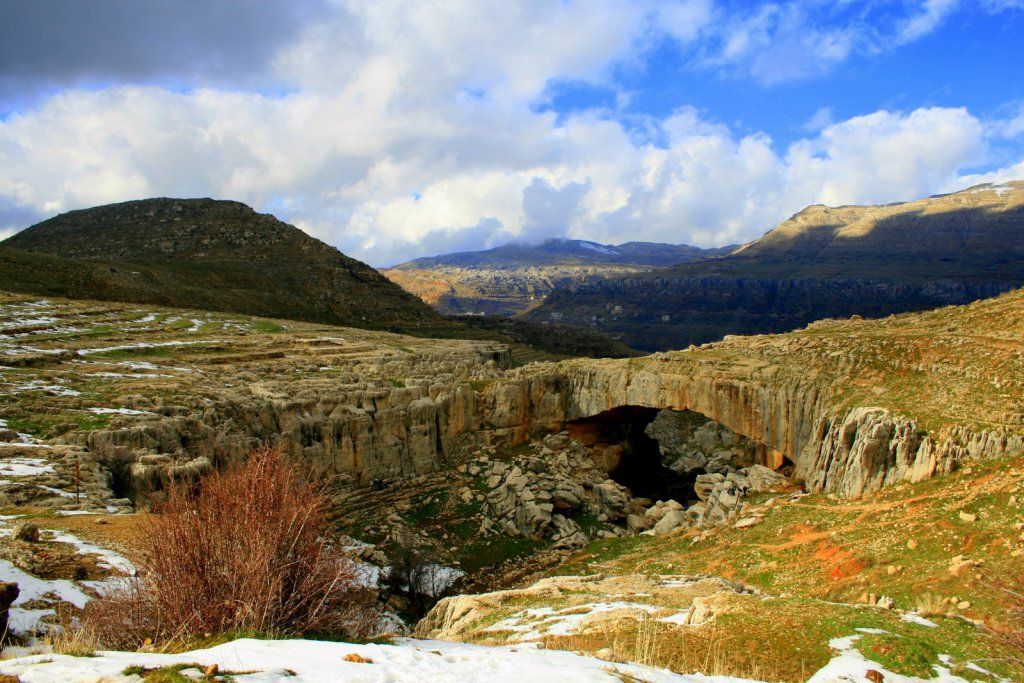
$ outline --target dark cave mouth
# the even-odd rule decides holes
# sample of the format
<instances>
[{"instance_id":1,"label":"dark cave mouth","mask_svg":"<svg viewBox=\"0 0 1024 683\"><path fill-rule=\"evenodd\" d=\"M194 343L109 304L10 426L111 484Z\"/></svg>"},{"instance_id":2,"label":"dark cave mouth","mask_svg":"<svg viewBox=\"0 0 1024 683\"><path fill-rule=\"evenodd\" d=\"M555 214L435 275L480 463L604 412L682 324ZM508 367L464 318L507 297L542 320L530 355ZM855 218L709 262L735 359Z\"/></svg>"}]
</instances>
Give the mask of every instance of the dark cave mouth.
<instances>
[{"instance_id":1,"label":"dark cave mouth","mask_svg":"<svg viewBox=\"0 0 1024 683\"><path fill-rule=\"evenodd\" d=\"M634 497L648 498L652 501L672 499L684 504L697 501L694 487L697 473L685 474L673 470L664 463L658 441L644 432L659 413L659 409L639 406L620 406L587 418L582 418L571 422L567 425L570 436L588 446L601 443L622 445L622 455L617 465L609 471L609 477L614 481L628 488Z\"/></svg>"}]
</instances>

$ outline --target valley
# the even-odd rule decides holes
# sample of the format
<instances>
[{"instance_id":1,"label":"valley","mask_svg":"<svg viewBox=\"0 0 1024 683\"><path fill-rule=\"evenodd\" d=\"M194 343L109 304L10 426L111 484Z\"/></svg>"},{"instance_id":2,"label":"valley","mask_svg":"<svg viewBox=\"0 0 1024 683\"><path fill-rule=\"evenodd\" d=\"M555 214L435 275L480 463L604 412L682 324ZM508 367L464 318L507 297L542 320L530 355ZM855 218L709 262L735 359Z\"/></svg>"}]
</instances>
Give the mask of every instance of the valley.
<instances>
[{"instance_id":1,"label":"valley","mask_svg":"<svg viewBox=\"0 0 1024 683\"><path fill-rule=\"evenodd\" d=\"M479 252L465 252L416 259L382 271L388 278L446 315L481 315L511 317L525 312L541 304L547 295L556 289L646 272L654 269L729 253L734 247L705 249L684 245L631 242L620 245L605 245L587 241L564 239L549 239L536 246L511 244Z\"/></svg>"},{"instance_id":2,"label":"valley","mask_svg":"<svg viewBox=\"0 0 1024 683\"><path fill-rule=\"evenodd\" d=\"M649 351L676 349L719 339L726 335L786 332L823 318L857 315L874 318L990 297L1024 284L1024 255L1021 251L1021 214L1024 203L1024 181L980 186L949 194L903 203L875 206L810 206L769 231L765 236L722 257L633 275L557 289L527 315L534 319L592 326L631 346Z\"/></svg>"}]
</instances>

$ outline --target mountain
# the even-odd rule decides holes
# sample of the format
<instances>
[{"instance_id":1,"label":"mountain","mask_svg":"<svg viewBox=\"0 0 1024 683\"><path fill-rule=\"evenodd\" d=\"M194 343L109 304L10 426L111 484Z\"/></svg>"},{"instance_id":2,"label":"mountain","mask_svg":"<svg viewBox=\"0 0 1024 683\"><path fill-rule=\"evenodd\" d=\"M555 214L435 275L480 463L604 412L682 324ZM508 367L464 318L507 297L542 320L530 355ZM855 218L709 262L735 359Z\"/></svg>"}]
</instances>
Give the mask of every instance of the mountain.
<instances>
[{"instance_id":1,"label":"mountain","mask_svg":"<svg viewBox=\"0 0 1024 683\"><path fill-rule=\"evenodd\" d=\"M557 238L547 240L537 245L509 244L482 251L462 252L416 259L384 271L385 275L442 312L450 314L482 314L512 316L534 307L555 288L622 275L638 273L726 253L735 247L707 249L692 246L642 242L630 242L619 245L607 245L589 241Z\"/></svg>"},{"instance_id":2,"label":"mountain","mask_svg":"<svg viewBox=\"0 0 1024 683\"><path fill-rule=\"evenodd\" d=\"M487 269L518 269L525 266L614 264L619 265L650 266L669 266L723 252L719 249L706 250L694 246L644 242L630 242L619 245L609 245L583 240L552 238L537 245L519 244L508 244L487 250L460 252L437 256L420 258L395 266L394 270L425 270L449 267Z\"/></svg>"},{"instance_id":3,"label":"mountain","mask_svg":"<svg viewBox=\"0 0 1024 683\"><path fill-rule=\"evenodd\" d=\"M119 203L64 213L21 231L0 244L0 289L17 292L187 307L401 332L418 336L484 339L511 343L516 358L536 359L577 355L624 357L635 352L594 329L530 321L495 322L476 318L463 321L447 319L367 265L285 223L238 202L208 199L176 199L158 198Z\"/></svg>"},{"instance_id":4,"label":"mountain","mask_svg":"<svg viewBox=\"0 0 1024 683\"><path fill-rule=\"evenodd\" d=\"M64 213L21 231L0 244L0 288L49 295L86 296L94 298L200 308L376 328L412 330L446 325L442 317L368 266L268 214L260 214L242 203L222 200L157 198L119 203Z\"/></svg>"},{"instance_id":5,"label":"mountain","mask_svg":"<svg viewBox=\"0 0 1024 683\"><path fill-rule=\"evenodd\" d=\"M724 256L613 278L569 284L552 291L541 305L529 312L528 318L591 325L637 348L652 350L677 348L722 338L728 334L754 334L792 330L820 318L858 315L872 317L966 302L994 295L1024 285L1024 181L996 185L983 184L958 192L910 202L877 206L810 206L769 231L765 236Z\"/></svg>"}]
</instances>

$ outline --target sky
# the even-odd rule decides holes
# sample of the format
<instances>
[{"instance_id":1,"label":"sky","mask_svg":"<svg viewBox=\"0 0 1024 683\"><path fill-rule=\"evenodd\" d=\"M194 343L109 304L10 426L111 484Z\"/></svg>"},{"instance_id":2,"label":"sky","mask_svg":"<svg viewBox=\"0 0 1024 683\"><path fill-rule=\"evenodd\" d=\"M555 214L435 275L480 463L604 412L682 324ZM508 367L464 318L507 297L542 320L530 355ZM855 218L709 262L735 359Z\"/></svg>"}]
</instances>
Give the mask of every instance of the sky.
<instances>
[{"instance_id":1,"label":"sky","mask_svg":"<svg viewBox=\"0 0 1024 683\"><path fill-rule=\"evenodd\" d=\"M672 0L379 0L353 3L346 0L0 0L0 237L66 210L153 196L239 199L378 267L421 256L564 236L611 243L639 240L714 246L750 241L805 206L904 201L984 183L1024 178L1024 0Z\"/></svg>"}]
</instances>

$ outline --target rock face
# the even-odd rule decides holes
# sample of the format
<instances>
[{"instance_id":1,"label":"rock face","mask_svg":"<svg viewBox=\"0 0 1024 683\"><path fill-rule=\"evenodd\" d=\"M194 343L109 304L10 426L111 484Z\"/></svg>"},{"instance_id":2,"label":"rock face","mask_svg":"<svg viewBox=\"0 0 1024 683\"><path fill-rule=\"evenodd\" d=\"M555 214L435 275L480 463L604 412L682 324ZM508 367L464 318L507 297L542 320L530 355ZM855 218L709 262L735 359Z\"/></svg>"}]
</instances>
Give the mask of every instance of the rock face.
<instances>
[{"instance_id":1,"label":"rock face","mask_svg":"<svg viewBox=\"0 0 1024 683\"><path fill-rule=\"evenodd\" d=\"M495 386L484 401L485 426L514 440L557 429L567 422L600 414L622 405L695 411L762 445L758 464L770 464L781 456L793 462L793 479L813 491L828 490L855 497L896 481L917 481L950 471L956 463L970 457L1000 457L1024 452L1024 436L956 429L939 437L922 431L913 420L900 418L883 408L859 407L843 411L834 407L827 390L811 381L758 381L755 376L729 376L713 364L687 363L675 367L672 362L687 355L678 353L677 358L650 356L642 370L620 361L567 362L556 365L537 365L511 374L508 381Z\"/></svg>"},{"instance_id":2,"label":"rock face","mask_svg":"<svg viewBox=\"0 0 1024 683\"><path fill-rule=\"evenodd\" d=\"M498 375L500 368L486 352L477 358L456 353L425 358L412 355L394 360L384 372L391 376L409 376L417 364L429 364L437 371L437 380L404 387L381 386L377 381L337 387L331 392L311 389L286 398L257 391L229 394L201 410L180 412L155 419L133 420L120 427L72 434L66 440L87 447L92 456L114 468L128 467L128 494L138 495L159 487L166 478L196 477L226 459L240 457L259 445L272 445L328 474L345 474L362 482L428 473L453 457L459 438L476 427L475 393L468 379Z\"/></svg>"}]
</instances>

